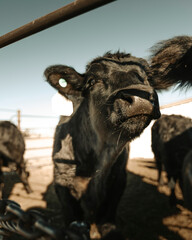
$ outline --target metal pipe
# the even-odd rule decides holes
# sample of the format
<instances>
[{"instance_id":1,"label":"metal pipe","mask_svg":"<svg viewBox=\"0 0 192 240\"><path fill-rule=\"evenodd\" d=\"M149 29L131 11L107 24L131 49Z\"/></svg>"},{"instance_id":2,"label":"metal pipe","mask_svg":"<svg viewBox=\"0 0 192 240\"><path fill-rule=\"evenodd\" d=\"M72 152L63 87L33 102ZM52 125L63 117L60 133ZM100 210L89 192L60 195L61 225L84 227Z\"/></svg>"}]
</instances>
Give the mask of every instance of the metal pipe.
<instances>
[{"instance_id":1,"label":"metal pipe","mask_svg":"<svg viewBox=\"0 0 192 240\"><path fill-rule=\"evenodd\" d=\"M48 14L20 27L0 37L0 48L2 48L8 45L24 38L41 31L53 26L62 22L70 19L86 12L111 2L116 1L114 0L75 0L75 1Z\"/></svg>"}]
</instances>

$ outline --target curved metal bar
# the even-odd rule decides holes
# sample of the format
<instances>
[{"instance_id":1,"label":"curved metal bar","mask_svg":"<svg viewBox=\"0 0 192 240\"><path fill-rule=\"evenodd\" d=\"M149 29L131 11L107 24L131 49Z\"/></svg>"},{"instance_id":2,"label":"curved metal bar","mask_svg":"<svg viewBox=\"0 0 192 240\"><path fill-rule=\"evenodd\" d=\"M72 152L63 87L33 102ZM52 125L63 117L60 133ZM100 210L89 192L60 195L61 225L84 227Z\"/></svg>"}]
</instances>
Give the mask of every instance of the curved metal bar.
<instances>
[{"instance_id":1,"label":"curved metal bar","mask_svg":"<svg viewBox=\"0 0 192 240\"><path fill-rule=\"evenodd\" d=\"M86 12L92 10L96 8L104 5L111 2L116 1L114 0L75 0L75 1L44 16L34 20L33 21L18 28L0 37L0 48L4 47L8 45L24 38L41 31L53 26L62 22L70 19Z\"/></svg>"}]
</instances>

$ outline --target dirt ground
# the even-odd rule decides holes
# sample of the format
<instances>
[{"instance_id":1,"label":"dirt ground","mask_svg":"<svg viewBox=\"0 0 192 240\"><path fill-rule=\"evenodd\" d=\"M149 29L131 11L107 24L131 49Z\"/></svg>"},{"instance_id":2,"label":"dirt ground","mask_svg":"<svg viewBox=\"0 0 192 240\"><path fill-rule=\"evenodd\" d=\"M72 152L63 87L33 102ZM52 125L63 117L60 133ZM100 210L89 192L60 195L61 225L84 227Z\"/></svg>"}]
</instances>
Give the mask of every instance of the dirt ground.
<instances>
[{"instance_id":1,"label":"dirt ground","mask_svg":"<svg viewBox=\"0 0 192 240\"><path fill-rule=\"evenodd\" d=\"M183 207L183 201L181 192L178 186L177 187L176 192L178 200L176 207L171 208L169 205L168 193L169 194L168 188L165 186L157 189L157 173L153 159L130 159L128 165L128 170L127 187L124 195L118 209L117 220L118 224L122 231L129 240L192 240L192 212ZM30 176L29 181L34 192L28 195L24 190L22 184L18 180L15 174L10 174L9 172L5 172L6 183L4 197L15 201L20 204L23 210L34 207L48 208L57 209L58 211L57 200L54 195L54 191L51 184L53 179L53 168L51 159L45 159L42 161L38 160L28 163L28 169L30 172ZM16 237L12 239L17 239Z\"/></svg>"},{"instance_id":2,"label":"dirt ground","mask_svg":"<svg viewBox=\"0 0 192 240\"><path fill-rule=\"evenodd\" d=\"M169 204L169 190L166 185L158 189L157 184L157 172L154 161L153 159L133 159L129 161L128 166L129 173L128 174L127 187L123 198L119 208L118 214L119 224L129 240L158 240L192 240L192 212L183 207L183 201L181 192L178 186L176 188L176 193L178 200L176 207L171 208ZM164 177L166 178L164 172Z\"/></svg>"}]
</instances>

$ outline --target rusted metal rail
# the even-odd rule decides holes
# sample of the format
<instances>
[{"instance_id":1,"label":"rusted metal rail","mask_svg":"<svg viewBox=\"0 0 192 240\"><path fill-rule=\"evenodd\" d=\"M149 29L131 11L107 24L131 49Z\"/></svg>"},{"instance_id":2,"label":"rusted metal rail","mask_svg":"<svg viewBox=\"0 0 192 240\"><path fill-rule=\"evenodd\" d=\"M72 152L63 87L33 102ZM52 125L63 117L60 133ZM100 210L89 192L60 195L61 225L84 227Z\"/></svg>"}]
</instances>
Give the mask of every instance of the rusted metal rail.
<instances>
[{"instance_id":1,"label":"rusted metal rail","mask_svg":"<svg viewBox=\"0 0 192 240\"><path fill-rule=\"evenodd\" d=\"M0 37L0 48L4 47L8 45L24 38L41 31L53 26L62 22L70 19L86 12L92 10L96 8L104 5L111 2L115 1L117 0L75 0L75 1L44 16L39 18L12 31Z\"/></svg>"}]
</instances>

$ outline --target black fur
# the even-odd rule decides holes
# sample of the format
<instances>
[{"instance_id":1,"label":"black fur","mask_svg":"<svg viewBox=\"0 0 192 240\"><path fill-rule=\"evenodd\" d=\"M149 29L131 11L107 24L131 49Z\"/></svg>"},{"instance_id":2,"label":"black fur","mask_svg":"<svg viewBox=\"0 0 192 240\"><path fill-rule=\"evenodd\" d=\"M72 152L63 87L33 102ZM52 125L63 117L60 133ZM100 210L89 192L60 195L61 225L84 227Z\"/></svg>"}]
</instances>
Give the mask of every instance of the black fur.
<instances>
[{"instance_id":1,"label":"black fur","mask_svg":"<svg viewBox=\"0 0 192 240\"><path fill-rule=\"evenodd\" d=\"M156 120L156 121L152 127L152 150L154 153L155 158L158 170L158 177L159 183L161 180L161 172L164 165L165 170L167 174L168 182L174 181L175 184L178 180L182 191L183 189L183 184L182 169L184 160L187 154L192 148L192 119L179 115L162 115L160 119ZM170 203L173 205L176 205L175 187L171 187Z\"/></svg>"},{"instance_id":2,"label":"black fur","mask_svg":"<svg viewBox=\"0 0 192 240\"><path fill-rule=\"evenodd\" d=\"M9 121L0 121L0 182L1 194L2 194L4 183L2 168L4 166L9 166L11 163L15 167L24 186L26 191L28 193L32 192L31 188L30 188L28 180L29 174L26 170L26 168L23 156L24 156L25 148L25 144L23 136L19 129L12 123Z\"/></svg>"},{"instance_id":3,"label":"black fur","mask_svg":"<svg viewBox=\"0 0 192 240\"><path fill-rule=\"evenodd\" d=\"M182 187L183 192L184 202L186 207L191 211L192 211L192 148L185 157L182 169L183 189Z\"/></svg>"},{"instance_id":4,"label":"black fur","mask_svg":"<svg viewBox=\"0 0 192 240\"><path fill-rule=\"evenodd\" d=\"M191 86L192 82L192 60L191 62L192 56L192 37L188 36L179 36L174 38L159 42L159 43L152 47L152 53L151 62L150 69L151 67L152 85L157 89L164 89L169 87L176 83L178 83L180 87L187 86Z\"/></svg>"}]
</instances>

